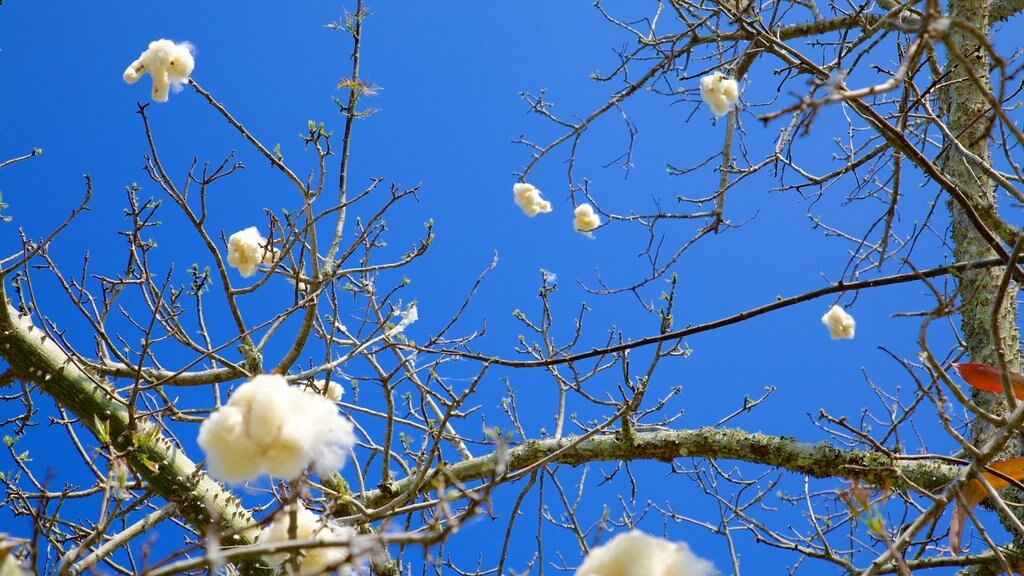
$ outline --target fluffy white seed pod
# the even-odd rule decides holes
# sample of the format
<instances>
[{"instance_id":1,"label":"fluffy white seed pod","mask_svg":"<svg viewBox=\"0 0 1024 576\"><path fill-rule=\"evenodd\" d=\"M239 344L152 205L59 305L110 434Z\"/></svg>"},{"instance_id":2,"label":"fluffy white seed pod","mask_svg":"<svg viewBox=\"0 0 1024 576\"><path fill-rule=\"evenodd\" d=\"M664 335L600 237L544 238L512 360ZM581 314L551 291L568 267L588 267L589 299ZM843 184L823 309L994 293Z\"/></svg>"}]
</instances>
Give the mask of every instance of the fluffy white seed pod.
<instances>
[{"instance_id":1,"label":"fluffy white seed pod","mask_svg":"<svg viewBox=\"0 0 1024 576\"><path fill-rule=\"evenodd\" d=\"M341 527L326 521L307 509L300 503L296 503L295 526L296 540L302 541L315 540L352 540L356 532L350 527ZM342 569L344 574L349 571L344 568L351 568L354 563L354 559L349 547L343 545L337 546L312 548L303 551L299 558L300 575L321 574L328 570ZM290 510L286 508L276 515L271 523L261 530L258 540L259 544L281 543L290 541L289 535L292 522ZM288 561L290 554L282 553L264 555L263 559L269 564L279 567Z\"/></svg>"},{"instance_id":2,"label":"fluffy white seed pod","mask_svg":"<svg viewBox=\"0 0 1024 576\"><path fill-rule=\"evenodd\" d=\"M830 335L832 339L853 339L855 334L855 328L856 324L854 318L841 307L837 305L833 305L825 315L821 319L822 323L828 328Z\"/></svg>"},{"instance_id":3,"label":"fluffy white seed pod","mask_svg":"<svg viewBox=\"0 0 1024 576\"><path fill-rule=\"evenodd\" d=\"M170 88L170 80L166 68L156 68L149 70L152 80L151 98L156 102L167 102Z\"/></svg>"},{"instance_id":4,"label":"fluffy white seed pod","mask_svg":"<svg viewBox=\"0 0 1024 576\"><path fill-rule=\"evenodd\" d=\"M344 396L344 389L342 385L333 380L328 383L326 380L315 380L313 383L313 387L310 391L317 394L322 394L331 400L337 402Z\"/></svg>"},{"instance_id":5,"label":"fluffy white seed pod","mask_svg":"<svg viewBox=\"0 0 1024 576\"><path fill-rule=\"evenodd\" d=\"M590 204L584 203L576 207L574 212L575 216L573 224L575 230L584 234L588 235L601 224L599 216Z\"/></svg>"},{"instance_id":6,"label":"fluffy white seed pod","mask_svg":"<svg viewBox=\"0 0 1024 576\"><path fill-rule=\"evenodd\" d=\"M185 83L194 69L195 63L192 44L186 43L175 44L172 49L167 66L168 73L172 80L179 83Z\"/></svg>"},{"instance_id":7,"label":"fluffy white seed pod","mask_svg":"<svg viewBox=\"0 0 1024 576\"><path fill-rule=\"evenodd\" d=\"M208 465L213 475L229 482L240 482L258 476L263 469L256 445L248 436L246 422L246 412L235 406L226 405L211 414L201 425L198 442L208 456Z\"/></svg>"},{"instance_id":8,"label":"fluffy white seed pod","mask_svg":"<svg viewBox=\"0 0 1024 576\"><path fill-rule=\"evenodd\" d=\"M166 102L171 89L180 89L181 85L186 82L194 69L195 63L192 45L186 42L178 43L165 39L160 39L150 43L148 47L125 71L123 75L124 81L130 84L136 83L143 73L148 73L153 77L152 99L157 102Z\"/></svg>"},{"instance_id":9,"label":"fluffy white seed pod","mask_svg":"<svg viewBox=\"0 0 1024 576\"><path fill-rule=\"evenodd\" d=\"M237 389L226 404L210 415L200 428L198 442L205 452L211 475L225 481L235 483L252 479L265 473L284 479L295 479L312 464L321 475L336 471L343 465L347 452L355 441L352 424L338 413L334 401L289 385L281 375L260 375Z\"/></svg>"},{"instance_id":10,"label":"fluffy white seed pod","mask_svg":"<svg viewBox=\"0 0 1024 576\"><path fill-rule=\"evenodd\" d=\"M228 243L228 262L230 266L237 268L242 277L246 278L252 276L260 264L271 265L276 257L276 252L261 235L256 227L250 227L230 235Z\"/></svg>"},{"instance_id":11,"label":"fluffy white seed pod","mask_svg":"<svg viewBox=\"0 0 1024 576\"><path fill-rule=\"evenodd\" d=\"M123 74L123 79L126 83L131 84L135 84L141 76L141 65L139 69L136 69L137 61L131 65L127 68Z\"/></svg>"},{"instance_id":12,"label":"fluffy white seed pod","mask_svg":"<svg viewBox=\"0 0 1024 576\"><path fill-rule=\"evenodd\" d=\"M529 217L533 217L540 213L547 213L552 211L552 207L550 202L543 199L540 190L528 183L516 183L513 187L515 204Z\"/></svg>"},{"instance_id":13,"label":"fluffy white seed pod","mask_svg":"<svg viewBox=\"0 0 1024 576\"><path fill-rule=\"evenodd\" d=\"M616 536L604 545L592 549L583 563L576 571L576 576L712 576L718 574L712 563L695 555L686 543L681 542L677 543L651 536L637 530L633 530Z\"/></svg>"},{"instance_id":14,"label":"fluffy white seed pod","mask_svg":"<svg viewBox=\"0 0 1024 576\"><path fill-rule=\"evenodd\" d=\"M723 116L733 109L738 101L739 93L738 85L735 79L726 77L720 72L716 71L712 74L702 77L700 81L701 98L709 107L716 118Z\"/></svg>"},{"instance_id":15,"label":"fluffy white seed pod","mask_svg":"<svg viewBox=\"0 0 1024 576\"><path fill-rule=\"evenodd\" d=\"M738 85L736 79L721 79L721 91L722 95L730 105L730 107L735 105L738 100Z\"/></svg>"}]
</instances>

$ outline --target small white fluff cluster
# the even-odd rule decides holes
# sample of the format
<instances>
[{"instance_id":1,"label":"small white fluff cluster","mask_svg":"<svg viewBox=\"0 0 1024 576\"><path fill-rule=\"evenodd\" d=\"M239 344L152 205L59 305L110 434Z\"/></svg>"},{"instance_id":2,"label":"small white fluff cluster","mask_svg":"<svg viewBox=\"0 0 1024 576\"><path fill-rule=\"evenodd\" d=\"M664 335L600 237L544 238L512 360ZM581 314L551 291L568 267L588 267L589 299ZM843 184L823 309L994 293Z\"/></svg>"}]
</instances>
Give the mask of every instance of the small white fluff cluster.
<instances>
[{"instance_id":1,"label":"small white fluff cluster","mask_svg":"<svg viewBox=\"0 0 1024 576\"><path fill-rule=\"evenodd\" d=\"M396 313L396 315L400 317L400 322L387 333L390 337L401 333L410 325L418 320L418 309L415 303L412 303L404 312Z\"/></svg>"},{"instance_id":2,"label":"small white fluff cluster","mask_svg":"<svg viewBox=\"0 0 1024 576\"><path fill-rule=\"evenodd\" d=\"M295 523L297 541L346 539L351 540L356 532L350 527L341 527L325 521L314 513L306 509L301 503L297 503ZM341 568L343 573L350 572L343 567L351 568L353 558L348 547L340 546L312 548L303 551L299 559L300 575L323 574L327 569L336 570ZM288 542L291 523L290 509L286 508L277 514L269 525L262 529L258 539L258 544L281 543ZM282 552L263 556L264 561L278 568L289 560L290 553Z\"/></svg>"},{"instance_id":3,"label":"small white fluff cluster","mask_svg":"<svg viewBox=\"0 0 1024 576\"><path fill-rule=\"evenodd\" d=\"M261 235L256 227L250 227L230 235L228 242L228 262L230 266L237 268L242 277L247 278L253 275L260 264L267 265L272 265L276 256L276 252Z\"/></svg>"},{"instance_id":4,"label":"small white fluff cluster","mask_svg":"<svg viewBox=\"0 0 1024 576\"><path fill-rule=\"evenodd\" d=\"M736 80L732 78L727 78L720 72L716 71L712 74L702 77L700 81L701 98L709 107L716 118L724 115L734 108L738 100L738 85Z\"/></svg>"},{"instance_id":5,"label":"small white fluff cluster","mask_svg":"<svg viewBox=\"0 0 1024 576\"><path fill-rule=\"evenodd\" d=\"M584 203L576 207L574 212L575 216L573 224L575 230L586 235L591 236L591 232L599 226L601 222L599 216L590 204Z\"/></svg>"},{"instance_id":6,"label":"small white fluff cluster","mask_svg":"<svg viewBox=\"0 0 1024 576\"><path fill-rule=\"evenodd\" d=\"M332 380L329 383L325 380L315 380L313 384L316 393L323 394L332 401L336 402L340 400L344 394L344 389L342 385Z\"/></svg>"},{"instance_id":7,"label":"small white fluff cluster","mask_svg":"<svg viewBox=\"0 0 1024 576\"><path fill-rule=\"evenodd\" d=\"M832 339L853 339L855 334L855 319L841 307L837 305L833 305L825 315L821 319L822 323L828 328L830 335Z\"/></svg>"},{"instance_id":8,"label":"small white fluff cluster","mask_svg":"<svg viewBox=\"0 0 1024 576\"><path fill-rule=\"evenodd\" d=\"M180 89L181 85L186 82L193 70L195 63L192 45L186 42L178 43L165 39L160 39L150 43L147 50L126 69L123 75L124 81L129 84L134 84L147 71L152 77L152 99L157 102L167 102L170 88Z\"/></svg>"},{"instance_id":9,"label":"small white fluff cluster","mask_svg":"<svg viewBox=\"0 0 1024 576\"><path fill-rule=\"evenodd\" d=\"M552 207L550 202L543 199L539 190L529 183L517 183L513 186L515 202L517 206L521 208L524 214L529 217L533 217L540 213L547 213L552 211Z\"/></svg>"},{"instance_id":10,"label":"small white fluff cluster","mask_svg":"<svg viewBox=\"0 0 1024 576\"><path fill-rule=\"evenodd\" d=\"M355 442L352 423L339 414L334 402L316 393L290 386L282 375L258 375L237 389L226 404L211 414L200 427L198 442L206 454L210 473L223 481L235 483L252 479L265 473L284 479L295 479L312 463L321 475L338 470L344 463L347 451Z\"/></svg>"},{"instance_id":11,"label":"small white fluff cluster","mask_svg":"<svg viewBox=\"0 0 1024 576\"><path fill-rule=\"evenodd\" d=\"M637 530L633 530L616 536L604 545L591 549L590 553L576 572L576 576L712 576L718 574L712 563L695 555L686 543L681 542L675 543L664 539L651 536Z\"/></svg>"}]
</instances>

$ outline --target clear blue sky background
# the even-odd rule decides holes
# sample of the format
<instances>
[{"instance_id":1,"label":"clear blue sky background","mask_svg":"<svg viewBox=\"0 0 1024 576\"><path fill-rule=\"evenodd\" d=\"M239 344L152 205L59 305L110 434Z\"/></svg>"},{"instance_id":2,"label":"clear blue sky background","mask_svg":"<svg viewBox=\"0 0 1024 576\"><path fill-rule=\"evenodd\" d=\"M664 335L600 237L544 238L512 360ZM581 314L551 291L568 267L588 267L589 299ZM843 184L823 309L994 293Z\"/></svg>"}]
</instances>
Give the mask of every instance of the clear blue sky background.
<instances>
[{"instance_id":1,"label":"clear blue sky background","mask_svg":"<svg viewBox=\"0 0 1024 576\"><path fill-rule=\"evenodd\" d=\"M642 278L645 230L616 222L587 239L573 231L564 149L546 158L528 178L554 203L554 212L527 220L512 203L514 172L529 161L529 150L510 141L520 136L545 144L561 132L527 110L519 92L547 89L556 113L568 118L590 114L618 87L592 82L591 72L612 70L629 36L604 21L588 2L375 2L365 26L362 74L381 91L364 103L379 113L357 123L351 164L354 189L376 176L403 186L422 184L419 203L403 205L389 220L394 251L405 251L433 218L438 239L427 256L402 272L413 280L406 297L419 301L420 320L409 333L421 339L444 325L496 250L500 262L467 312L466 332L486 318L488 334L478 345L488 353L510 356L521 330L511 312L536 313L540 268L557 273L560 287L554 298L559 333L567 335L582 301L593 309L584 349L600 344L613 324L634 339L657 332L656 318L641 314L632 296L600 298L584 293L575 280L594 285L596 271L613 286ZM120 74L153 38L189 40L197 47L195 78L268 146L277 145L301 175L313 165L298 138L309 120L322 121L340 137L342 122L331 99L349 68L347 35L322 27L354 6L335 2L113 3L45 3L11 0L0 8L0 160L43 147L43 156L1 171L0 184L12 223L3 225L0 246L8 254L19 249L18 229L38 239L64 218L84 193L83 174L90 173L96 191L90 212L73 224L52 246L50 256L76 274L88 250L93 272L114 273L123 265L124 187L136 182L159 197L143 171L145 140L136 102L148 102L150 79L125 86ZM693 357L664 366L653 388L684 387L668 410L686 410L679 427L711 425L768 386L778 387L764 408L731 423L746 429L816 441L826 437L813 423L820 409L857 420L865 407L880 408L863 375L890 391L914 385L881 348L913 358L919 320L890 316L932 306L921 285L864 292L851 309L859 324L855 341L831 341L818 319L835 300L818 300L688 340ZM681 280L675 326L707 321L817 287L842 276L852 245L813 228L809 213L858 236L882 209L878 203L841 204L848 190L832 189L814 206L794 194L772 193L773 181L759 176L746 181L728 197L727 218L744 226L704 240L673 268ZM686 103L642 93L624 106L639 131L631 171L605 166L625 151L629 134L616 113L590 128L577 154L577 174L589 178L591 192L611 211L653 212L655 200L711 195L719 177L710 167L685 177L670 178L665 164L688 165L720 149L725 127L697 103L695 78ZM211 197L211 228L227 233L265 222L263 210L296 207L295 192L190 88L148 109L163 160L180 181L193 156L216 163L233 149L248 168L220 185ZM530 434L552 426L555 386L542 371L494 371L481 398L487 425L505 423L497 409L506 378L521 392ZM716 506L683 476L666 476L666 465L643 463L632 468L643 480L640 502L668 503L680 514L717 525ZM174 265L179 279L196 259L198 245L167 201L155 238L160 266ZM797 147L807 166L824 171L845 131L838 109L825 112ZM37 463L52 461L53 485L74 484L76 472L61 468L67 442L42 417L27 444ZM646 529L683 539L729 574L726 540L689 523L663 525L652 517ZM479 528L455 536L445 552L495 562L495 551L484 548L480 535L500 536L505 524L479 520ZM89 351L92 346L55 287L44 282L39 296L48 315L72 329L68 336ZM770 67L755 67L744 87L744 100L750 107L773 100L781 89ZM743 565L747 574L776 574L797 559L782 552L747 547ZM770 146L781 125L763 126L751 115L771 108L746 108L741 116L755 160ZM607 505L617 511L622 483L590 492L581 517L592 523ZM924 213L936 192L912 187L900 221L905 231ZM702 222L680 221L664 226L666 250L675 250ZM533 522L523 522L514 569L523 569L533 547ZM574 542L549 528L546 554L560 549L570 564L576 562ZM931 238L914 255L919 267L940 264L946 256ZM2 531L28 529L0 508ZM0 418L18 414L21 406L0 403ZM934 452L950 449L945 440L932 434ZM799 490L803 479L790 476L787 489ZM783 87L781 103L802 84ZM498 497L511 501L516 489L505 489ZM475 419L463 425L474 431L485 423ZM941 232L946 217L938 215L932 224ZM695 75L709 64L693 62ZM656 297L660 284L644 294Z\"/></svg>"}]
</instances>

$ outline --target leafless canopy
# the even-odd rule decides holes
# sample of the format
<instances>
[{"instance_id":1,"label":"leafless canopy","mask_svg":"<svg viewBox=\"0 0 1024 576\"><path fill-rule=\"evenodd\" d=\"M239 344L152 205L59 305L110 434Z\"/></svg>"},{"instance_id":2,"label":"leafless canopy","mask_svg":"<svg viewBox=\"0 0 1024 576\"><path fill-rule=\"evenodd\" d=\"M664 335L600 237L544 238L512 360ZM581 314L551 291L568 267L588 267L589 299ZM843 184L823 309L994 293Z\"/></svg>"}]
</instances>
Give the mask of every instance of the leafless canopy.
<instances>
[{"instance_id":1,"label":"leafless canopy","mask_svg":"<svg viewBox=\"0 0 1024 576\"><path fill-rule=\"evenodd\" d=\"M521 303L519 345L505 350L481 343L487 323L470 304L488 285L497 258L463 289L466 301L420 342L396 327L417 297L402 269L430 257L435 232L429 219L414 245L390 245L386 217L418 198L419 188L350 180L349 157L375 92L360 73L361 38L375 23L361 2L335 27L352 42L337 127L311 122L301 138L316 169L302 175L195 79L188 84L262 161L252 168L289 187L288 209L267 210L258 228L276 250L254 278L241 282L226 260L227 232L211 224L208 198L243 166L234 153L184 166L163 161L160 127L147 104L137 107L148 185L126 189L125 259L119 263L57 262L47 248L89 205L93 186L86 177L84 198L52 232L24 230L20 249L0 261L0 346L5 436L3 516L30 518L34 533L0 536L0 551L49 573L270 573L261 554L290 552L290 571L312 547L343 546L366 558L373 573L534 574L572 572L592 545L629 526L672 535L677 525L726 551L722 573L765 572L756 559L765 553L773 573L1010 573L1024 569L1022 517L1011 493L1022 475L1003 463L1020 455L1024 407L1013 394L1011 373L1021 371L1015 298L1023 236L1006 216L1024 201L1019 157L1024 135L1013 117L1022 84L1020 55L995 50L1000 28L1024 7L1020 0L818 2L814 0L681 0L594 9L623 39L614 69L592 76L603 105L562 113L547 92L521 94L545 139L520 135L522 182L544 166L563 166L565 197L594 206L605 230L625 229L638 244L641 258L581 279L578 306L558 309L553 297L561 278L538 275L539 300ZM876 383L868 361L862 382L874 404L811 414L818 433L799 439L745 428L755 414L779 413L772 384L747 394L721 389L708 426L692 426L682 413L690 339L816 300L822 307L896 284L912 284L926 298L888 313L912 317L920 328L918 340L879 354L900 377ZM342 475L307 474L292 482L223 486L207 475L193 444L200 423L248 378L273 371L306 388L336 380L348 390L338 405L357 427L358 443ZM691 265L690 252L742 230L762 196L786 201L786 210L807 212L814 230L844 246L847 261L830 264L828 281L713 319L680 312L678 271ZM675 192L624 202L598 192L580 150L607 127L621 128L622 154L611 164L632 171L634 146L642 137L631 115L653 106L674 122L710 129L716 148L701 158L690 149L669 154ZM333 521L358 528L357 540L260 544L255 537L276 511L299 499ZM161 259L151 231L159 223L176 226L205 250L209 267L175 268ZM700 78L718 71L739 81L741 103L708 128L710 114L700 103ZM21 446L46 423L81 459L58 466ZM950 539L948 514L967 487L990 498L968 515L962 554ZM967 361L996 367L997 391L971 393L948 366ZM645 318L646 332L631 334L590 319L591 306ZM0 162L0 169L30 169L35 152ZM156 553L146 536L155 530L178 551ZM554 400L539 426L533 405L539 397ZM688 192L711 176L718 184L705 195ZM474 533L495 534L483 550Z\"/></svg>"}]
</instances>

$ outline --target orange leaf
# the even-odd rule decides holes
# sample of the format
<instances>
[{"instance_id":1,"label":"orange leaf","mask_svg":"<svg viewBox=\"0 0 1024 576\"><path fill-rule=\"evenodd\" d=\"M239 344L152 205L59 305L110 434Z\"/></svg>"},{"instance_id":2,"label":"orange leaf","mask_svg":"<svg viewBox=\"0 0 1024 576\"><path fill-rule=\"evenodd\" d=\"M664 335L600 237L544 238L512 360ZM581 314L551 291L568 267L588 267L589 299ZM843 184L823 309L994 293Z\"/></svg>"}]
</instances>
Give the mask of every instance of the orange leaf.
<instances>
[{"instance_id":1,"label":"orange leaf","mask_svg":"<svg viewBox=\"0 0 1024 576\"><path fill-rule=\"evenodd\" d=\"M950 529L950 547L954 554L959 554L961 550L961 542L964 526L968 517L968 512L990 495L979 479L973 479L963 487L961 494L962 498L955 504ZM992 463L987 467L1004 475L1018 481L1024 480L1024 458L1018 458ZM991 472L984 472L980 475L997 491L1011 484L1007 480Z\"/></svg>"},{"instance_id":2,"label":"orange leaf","mask_svg":"<svg viewBox=\"0 0 1024 576\"><path fill-rule=\"evenodd\" d=\"M1002 394L1003 390L999 368L990 365L971 363L952 364L952 366L968 384L981 390ZM1014 395L1018 399L1024 400L1024 376L1009 371L1008 374Z\"/></svg>"}]
</instances>

